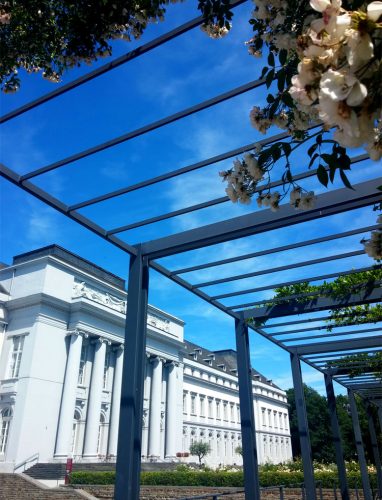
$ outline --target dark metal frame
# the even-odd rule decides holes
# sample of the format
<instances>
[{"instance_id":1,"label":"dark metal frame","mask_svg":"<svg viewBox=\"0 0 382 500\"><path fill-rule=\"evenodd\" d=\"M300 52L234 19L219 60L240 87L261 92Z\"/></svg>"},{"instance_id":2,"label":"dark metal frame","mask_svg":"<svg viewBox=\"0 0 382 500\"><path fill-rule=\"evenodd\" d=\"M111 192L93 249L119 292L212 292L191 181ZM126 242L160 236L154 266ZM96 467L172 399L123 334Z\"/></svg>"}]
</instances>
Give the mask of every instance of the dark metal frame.
<instances>
[{"instance_id":1,"label":"dark metal frame","mask_svg":"<svg viewBox=\"0 0 382 500\"><path fill-rule=\"evenodd\" d=\"M381 178L359 183L353 191L344 188L318 195L314 209L302 212L283 204L276 215L267 209L132 246L115 234L214 206L229 201L225 196L140 221L128 223L118 228L105 228L81 214L82 209L208 166L254 148L255 144L269 144L288 138L287 133L282 133L195 163L87 200L81 200L69 206L34 184L31 179L144 134L263 85L264 80L256 80L204 101L196 105L113 139L22 175L0 164L0 175L9 181L130 255L127 320L126 327L115 498L119 500L138 499L139 485L143 384L143 359L145 351L146 321L148 298L148 276L150 267L233 318L235 323L244 461L246 499L259 499L256 441L249 349L248 329L259 334L290 353L302 454L303 454L305 485L309 500L316 497L300 362L304 362L324 374L340 481L341 495L344 500L349 498L334 397L333 380L348 388L361 469L365 499L371 498L354 398L355 391L368 404L378 405L380 424L382 416L382 391L375 374L365 364L363 374L353 378L350 365L336 368L331 363L360 352L371 354L382 346L378 329L367 328L345 331L334 328L330 336L320 333L325 327L310 324L330 319L327 311L347 306L380 302L382 298L381 283L376 283L362 292L352 293L345 299L307 295L292 296L282 300L254 301L233 306L224 304L224 299L260 292L305 281L320 281L372 269L372 267L341 269L337 272L280 282L275 273L330 261L356 257L365 253L358 248L353 251L299 262L279 267L198 283L190 282L179 276L200 270L315 245L367 232L382 226L371 225L221 260L170 270L157 261L161 258L269 231L320 219L372 205L382 200L382 193L376 189L381 183ZM72 82L1 117L0 123L4 123L147 52L201 24L202 18L196 18ZM270 274L270 284L226 293L210 294L200 289ZM295 181L315 176L316 170L308 170L297 175ZM368 155L360 155L352 159L353 165L365 161ZM272 182L271 189L282 185L282 179ZM323 311L323 316L311 317L317 311ZM234 7L246 0L231 2ZM292 330L280 331L281 327L292 327ZM380 490L382 478L378 476ZM267 320L267 325L257 326ZM275 275L277 284L272 284ZM303 336L305 332L315 334Z\"/></svg>"}]
</instances>

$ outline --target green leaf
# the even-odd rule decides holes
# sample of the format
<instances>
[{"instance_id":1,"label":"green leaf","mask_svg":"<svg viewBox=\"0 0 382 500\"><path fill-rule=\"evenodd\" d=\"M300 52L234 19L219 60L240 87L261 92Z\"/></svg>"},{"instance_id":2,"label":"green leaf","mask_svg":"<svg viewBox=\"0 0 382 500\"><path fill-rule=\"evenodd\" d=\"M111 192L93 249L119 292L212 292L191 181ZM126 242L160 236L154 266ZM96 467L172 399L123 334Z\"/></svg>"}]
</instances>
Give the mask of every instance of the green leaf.
<instances>
[{"instance_id":1,"label":"green leaf","mask_svg":"<svg viewBox=\"0 0 382 500\"><path fill-rule=\"evenodd\" d=\"M314 153L318 146L318 144L314 144L310 147L309 147L308 151L308 155L311 157L313 153Z\"/></svg>"},{"instance_id":2,"label":"green leaf","mask_svg":"<svg viewBox=\"0 0 382 500\"><path fill-rule=\"evenodd\" d=\"M288 52L286 49L281 49L279 55L279 60L281 65L284 65L286 63Z\"/></svg>"},{"instance_id":3,"label":"green leaf","mask_svg":"<svg viewBox=\"0 0 382 500\"><path fill-rule=\"evenodd\" d=\"M266 66L264 67L263 67L260 78L262 79L268 71L269 68Z\"/></svg>"},{"instance_id":4,"label":"green leaf","mask_svg":"<svg viewBox=\"0 0 382 500\"><path fill-rule=\"evenodd\" d=\"M281 99L284 104L290 108L293 108L294 106L294 101L290 94L289 95L289 91L285 90L281 96Z\"/></svg>"},{"instance_id":5,"label":"green leaf","mask_svg":"<svg viewBox=\"0 0 382 500\"><path fill-rule=\"evenodd\" d=\"M285 80L285 73L284 69L280 69L282 70L278 71L277 75L278 89L280 93L284 90Z\"/></svg>"},{"instance_id":6,"label":"green leaf","mask_svg":"<svg viewBox=\"0 0 382 500\"><path fill-rule=\"evenodd\" d=\"M269 104L273 103L275 99L274 98L272 94L268 94L266 100Z\"/></svg>"},{"instance_id":7,"label":"green leaf","mask_svg":"<svg viewBox=\"0 0 382 500\"><path fill-rule=\"evenodd\" d=\"M338 167L338 165L336 157L332 154L323 153L322 155L321 153L321 158L330 166L332 166L336 168Z\"/></svg>"},{"instance_id":8,"label":"green leaf","mask_svg":"<svg viewBox=\"0 0 382 500\"><path fill-rule=\"evenodd\" d=\"M327 187L329 179L328 173L325 167L321 164L320 164L317 170L317 176L320 183L326 187Z\"/></svg>"},{"instance_id":9,"label":"green leaf","mask_svg":"<svg viewBox=\"0 0 382 500\"><path fill-rule=\"evenodd\" d=\"M351 161L348 155L344 154L343 154L339 157L338 162L339 160L339 167L343 170L350 170L351 168Z\"/></svg>"},{"instance_id":10,"label":"green leaf","mask_svg":"<svg viewBox=\"0 0 382 500\"><path fill-rule=\"evenodd\" d=\"M278 147L272 147L271 150L272 158L275 163L281 156L281 149Z\"/></svg>"},{"instance_id":11,"label":"green leaf","mask_svg":"<svg viewBox=\"0 0 382 500\"><path fill-rule=\"evenodd\" d=\"M334 166L330 166L329 169L329 178L332 183L333 183L335 175L336 169L336 167Z\"/></svg>"},{"instance_id":12,"label":"green leaf","mask_svg":"<svg viewBox=\"0 0 382 500\"><path fill-rule=\"evenodd\" d=\"M279 99L275 99L275 100L270 107L269 112L269 117L272 119L277 110L279 106Z\"/></svg>"},{"instance_id":13,"label":"green leaf","mask_svg":"<svg viewBox=\"0 0 382 500\"><path fill-rule=\"evenodd\" d=\"M311 168L314 162L319 156L319 155L320 154L316 153L311 157L311 160L310 160L308 168Z\"/></svg>"},{"instance_id":14,"label":"green leaf","mask_svg":"<svg viewBox=\"0 0 382 500\"><path fill-rule=\"evenodd\" d=\"M269 71L266 77L266 87L269 88L272 83L273 80L275 75L275 70L273 69Z\"/></svg>"},{"instance_id":15,"label":"green leaf","mask_svg":"<svg viewBox=\"0 0 382 500\"><path fill-rule=\"evenodd\" d=\"M288 157L291 153L292 149L290 143L286 142L282 142L281 145L284 151L285 156L287 156Z\"/></svg>"},{"instance_id":16,"label":"green leaf","mask_svg":"<svg viewBox=\"0 0 382 500\"><path fill-rule=\"evenodd\" d=\"M346 187L350 189L354 190L344 171L342 170L340 170L340 175L343 182Z\"/></svg>"},{"instance_id":17,"label":"green leaf","mask_svg":"<svg viewBox=\"0 0 382 500\"><path fill-rule=\"evenodd\" d=\"M273 67L275 66L275 60L273 52L270 51L268 57L268 64Z\"/></svg>"}]
</instances>

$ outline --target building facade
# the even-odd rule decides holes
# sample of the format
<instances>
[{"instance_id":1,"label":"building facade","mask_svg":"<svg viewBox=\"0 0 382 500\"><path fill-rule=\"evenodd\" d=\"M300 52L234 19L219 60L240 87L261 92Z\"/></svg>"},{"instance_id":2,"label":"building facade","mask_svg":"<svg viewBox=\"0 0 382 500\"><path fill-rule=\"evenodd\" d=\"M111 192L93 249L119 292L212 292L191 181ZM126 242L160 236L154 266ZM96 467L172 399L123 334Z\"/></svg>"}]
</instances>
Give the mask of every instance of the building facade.
<instances>
[{"instance_id":1,"label":"building facade","mask_svg":"<svg viewBox=\"0 0 382 500\"><path fill-rule=\"evenodd\" d=\"M125 284L122 279L57 246L53 245L14 258L12 265L1 267L0 277L0 469L17 470L19 464L31 458L39 462L65 461L68 456L80 461L114 460L116 456L123 358L126 299ZM241 464L241 457L237 449L241 444L239 395L235 352L231 350L209 351L184 339L184 321L149 305L148 315L142 441L142 461L195 461L195 457L185 457L193 441L208 441L212 450L205 460L210 466ZM259 462L280 462L292 459L288 412L285 392L253 370L253 390Z\"/></svg>"}]
</instances>

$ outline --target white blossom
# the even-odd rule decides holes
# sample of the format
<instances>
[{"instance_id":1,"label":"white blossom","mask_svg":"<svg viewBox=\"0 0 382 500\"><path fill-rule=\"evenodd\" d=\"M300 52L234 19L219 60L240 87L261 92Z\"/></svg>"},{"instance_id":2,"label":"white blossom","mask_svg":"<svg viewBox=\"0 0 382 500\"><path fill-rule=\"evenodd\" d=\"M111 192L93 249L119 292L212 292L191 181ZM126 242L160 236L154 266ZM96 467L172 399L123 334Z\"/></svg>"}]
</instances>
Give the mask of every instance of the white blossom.
<instances>
[{"instance_id":1,"label":"white blossom","mask_svg":"<svg viewBox=\"0 0 382 500\"><path fill-rule=\"evenodd\" d=\"M304 210L308 210L314 208L315 200L316 198L313 191L310 191L310 192L302 194L298 206L299 209Z\"/></svg>"},{"instance_id":2,"label":"white blossom","mask_svg":"<svg viewBox=\"0 0 382 500\"><path fill-rule=\"evenodd\" d=\"M367 7L367 12L368 18L376 22L378 21L382 14L382 2L380 1L375 1L370 3Z\"/></svg>"},{"instance_id":3,"label":"white blossom","mask_svg":"<svg viewBox=\"0 0 382 500\"><path fill-rule=\"evenodd\" d=\"M366 33L361 33L356 30L352 29L347 31L347 38L346 42L347 46L347 60L350 67L354 72L363 67L371 60L374 54L374 47L370 36Z\"/></svg>"}]
</instances>

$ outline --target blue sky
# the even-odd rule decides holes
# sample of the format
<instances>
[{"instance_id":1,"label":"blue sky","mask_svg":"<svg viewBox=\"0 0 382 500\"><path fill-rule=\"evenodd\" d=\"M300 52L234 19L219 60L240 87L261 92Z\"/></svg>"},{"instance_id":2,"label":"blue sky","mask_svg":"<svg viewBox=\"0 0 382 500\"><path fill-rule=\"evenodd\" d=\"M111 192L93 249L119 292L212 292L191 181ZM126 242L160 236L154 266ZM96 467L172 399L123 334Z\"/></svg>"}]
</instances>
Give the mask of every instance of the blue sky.
<instances>
[{"instance_id":1,"label":"blue sky","mask_svg":"<svg viewBox=\"0 0 382 500\"><path fill-rule=\"evenodd\" d=\"M263 61L248 56L243 42L252 36L248 21L252 5L248 3L236 8L231 34L222 40L210 40L198 27L165 45L3 125L1 132L1 162L21 174L33 170L149 123L259 77ZM36 178L34 182L66 203L71 204L204 159L263 138L250 125L248 115L252 106L265 104L266 90L260 88L181 121ZM1 200L1 261L10 263L13 256L45 245L56 243L123 277L127 277L128 256L0 178ZM216 174L232 164L230 160L85 209L81 212L108 229L224 195L224 185ZM151 303L185 320L187 338L210 349L234 348L234 320L152 271L150 294ZM375 223L375 218L369 209L361 209L350 215L338 215L323 224L319 222L305 224L298 232L291 228L228 243L162 260L163 264L172 269L258 250ZM362 237L354 237L322 245L319 249L305 248L301 254L290 252L184 275L193 282L285 264L354 249ZM257 210L255 203L249 207L226 204L119 235L131 244ZM250 338L253 367L286 389L292 385L288 355L256 334ZM119 42L114 43L114 58L195 16L191 2L169 6L165 22L149 27L141 40L133 43ZM22 76L22 88L17 94L0 96L2 114L54 89L56 85L42 79L40 75ZM352 259L279 274L276 282L303 277L306 272L317 275L341 269L371 265L370 259L361 256ZM272 283L266 275L258 278L207 289L208 293L222 293ZM351 177L353 183L373 177L380 165L365 162L354 167ZM322 375L308 368L303 371L306 383L322 392ZM85 66L64 75L64 84L93 68ZM294 163L296 172L306 169L302 156L297 156ZM226 301L228 305L248 301L247 295ZM249 297L255 300L271 296L271 292ZM304 186L317 188L317 183L308 180Z\"/></svg>"}]
</instances>

